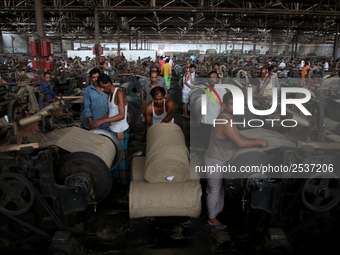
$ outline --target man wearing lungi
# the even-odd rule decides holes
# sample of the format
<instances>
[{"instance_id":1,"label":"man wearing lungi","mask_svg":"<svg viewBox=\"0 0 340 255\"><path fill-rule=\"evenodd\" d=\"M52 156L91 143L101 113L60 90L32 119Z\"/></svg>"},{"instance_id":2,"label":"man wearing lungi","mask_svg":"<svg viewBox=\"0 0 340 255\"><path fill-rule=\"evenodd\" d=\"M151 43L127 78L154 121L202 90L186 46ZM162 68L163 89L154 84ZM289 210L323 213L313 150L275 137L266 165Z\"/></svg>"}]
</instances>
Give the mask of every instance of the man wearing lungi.
<instances>
[{"instance_id":1,"label":"man wearing lungi","mask_svg":"<svg viewBox=\"0 0 340 255\"><path fill-rule=\"evenodd\" d=\"M223 97L222 112L218 115L217 119L223 119L228 121L227 124L219 124L214 127L211 133L210 143L207 151L206 151L204 160L206 168L218 165L222 167L228 165L238 147L242 148L259 146L264 147L268 146L268 141L261 139L250 139L240 134L235 124L231 125L234 121L233 116L233 98L232 93L228 92ZM209 178L207 178L207 184L206 195L208 214L208 224L211 226L220 230L223 230L227 227L217 219L217 215L224 209L224 195L223 172L216 172L209 174Z\"/></svg>"},{"instance_id":2,"label":"man wearing lungi","mask_svg":"<svg viewBox=\"0 0 340 255\"><path fill-rule=\"evenodd\" d=\"M109 95L108 101L109 107L109 112L100 119L94 122L94 127L96 128L103 125L105 123L110 123L109 130L117 137L120 142L122 146L123 151L122 160L113 172L113 176L118 183L125 185L129 185L129 178L127 156L129 136L129 125L127 121L127 111L128 103L126 95L123 90L120 89L113 85L110 77L105 74L101 74L97 80L97 84L104 90L102 91Z\"/></svg>"}]
</instances>

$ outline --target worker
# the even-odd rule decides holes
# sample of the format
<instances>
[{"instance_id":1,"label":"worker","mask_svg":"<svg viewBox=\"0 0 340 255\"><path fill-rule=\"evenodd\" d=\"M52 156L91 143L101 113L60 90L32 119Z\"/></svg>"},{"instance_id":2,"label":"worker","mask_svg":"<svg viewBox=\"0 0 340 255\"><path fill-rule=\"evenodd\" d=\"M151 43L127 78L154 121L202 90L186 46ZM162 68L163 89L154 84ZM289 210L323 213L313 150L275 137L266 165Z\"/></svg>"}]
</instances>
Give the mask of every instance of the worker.
<instances>
[{"instance_id":1,"label":"worker","mask_svg":"<svg viewBox=\"0 0 340 255\"><path fill-rule=\"evenodd\" d=\"M265 67L262 67L260 71L260 91L258 94L259 96L264 95L272 95L272 90L273 88L271 76L268 74Z\"/></svg>"},{"instance_id":2,"label":"worker","mask_svg":"<svg viewBox=\"0 0 340 255\"><path fill-rule=\"evenodd\" d=\"M173 66L173 57L174 57L172 53L169 61L169 65L170 64L172 68Z\"/></svg>"},{"instance_id":3,"label":"worker","mask_svg":"<svg viewBox=\"0 0 340 255\"><path fill-rule=\"evenodd\" d=\"M171 65L169 63L169 59L166 59L166 61L161 71L161 75L163 75L166 83L167 90L171 89L170 88L171 81L172 71Z\"/></svg>"},{"instance_id":4,"label":"worker","mask_svg":"<svg viewBox=\"0 0 340 255\"><path fill-rule=\"evenodd\" d=\"M221 106L219 102L219 100L216 94L212 93L214 99L210 98L212 97L207 97L207 114L203 115L201 114L197 122L199 129L200 138L202 142L205 149L207 149L209 144L209 140L213 126L213 122L221 112ZM214 88L215 84L219 84L221 82L216 71L211 71L208 76L209 78L208 82L211 87ZM221 100L226 92L226 90L222 88L215 88L215 89ZM211 92L210 88L206 88L207 90ZM217 104L214 103L217 102Z\"/></svg>"},{"instance_id":5,"label":"worker","mask_svg":"<svg viewBox=\"0 0 340 255\"><path fill-rule=\"evenodd\" d=\"M228 92L223 97L222 112L218 115L217 119L222 119L228 122L227 124L215 125L212 131L209 146L205 154L204 161L206 168L211 167L209 168L220 166L221 169L224 166L228 166L237 148L246 148L258 146L264 147L268 146L268 142L266 140L258 139L250 139L240 134L236 125L231 125L235 122L233 118L233 98L232 93ZM218 214L223 210L224 204L224 198L225 190L223 186L224 180L223 171L218 171L214 172L210 172L208 179L207 177L206 200L208 212L208 225L219 230L224 230L227 226L220 222L217 218Z\"/></svg>"},{"instance_id":6,"label":"worker","mask_svg":"<svg viewBox=\"0 0 340 255\"><path fill-rule=\"evenodd\" d=\"M45 92L47 97L47 100L49 104L56 101L56 97L55 99L56 93L52 90L54 89L53 85L51 81L51 73L49 72L44 72L43 77L43 83L39 86L38 90ZM40 110L44 108L43 102L42 98L40 98L38 103L39 107Z\"/></svg>"},{"instance_id":7,"label":"worker","mask_svg":"<svg viewBox=\"0 0 340 255\"><path fill-rule=\"evenodd\" d=\"M120 89L113 85L110 77L105 74L100 74L97 80L97 84L103 89L103 92L109 94L108 98L109 110L103 117L93 123L94 128L97 128L101 126L106 123L109 123L109 129L118 139L122 147L122 158L119 164L113 171L113 176L119 184L128 185L129 183L129 172L127 158L129 135L129 125L127 121L127 111L128 103L126 95L124 91Z\"/></svg>"},{"instance_id":8,"label":"worker","mask_svg":"<svg viewBox=\"0 0 340 255\"><path fill-rule=\"evenodd\" d=\"M268 69L268 73L271 78L271 80L273 87L279 88L280 87L279 82L278 76L277 73L274 72L274 68L275 69L273 66L269 66Z\"/></svg>"},{"instance_id":9,"label":"worker","mask_svg":"<svg viewBox=\"0 0 340 255\"><path fill-rule=\"evenodd\" d=\"M158 123L174 123L174 103L172 99L166 98L165 97L165 89L162 87L155 86L152 90L151 88L150 95L151 95L153 100L147 104L145 111L146 125L146 132L151 126L152 125Z\"/></svg>"},{"instance_id":10,"label":"worker","mask_svg":"<svg viewBox=\"0 0 340 255\"><path fill-rule=\"evenodd\" d=\"M214 68L218 75L218 77L223 78L224 78L224 73L222 72L220 72L220 64L219 63L215 63L214 66Z\"/></svg>"},{"instance_id":11,"label":"worker","mask_svg":"<svg viewBox=\"0 0 340 255\"><path fill-rule=\"evenodd\" d=\"M141 114L142 122L146 121L145 120L145 113L144 115L146 105L150 102L152 101L152 97L150 93L151 89L157 86L158 86L162 87L163 86L157 83L158 77L158 73L154 71L153 70L150 74L150 83L149 83L144 87L143 92L141 95Z\"/></svg>"},{"instance_id":12,"label":"worker","mask_svg":"<svg viewBox=\"0 0 340 255\"><path fill-rule=\"evenodd\" d=\"M108 111L108 97L106 93L104 93L102 88L97 83L97 79L101 73L98 68L95 68L90 71L89 76L90 74L91 85L86 88L83 95L84 107L84 115L85 119L83 125L91 130L95 129L93 124L97 120L103 117ZM103 129L109 131L109 123L104 123L103 125L98 127L98 129Z\"/></svg>"},{"instance_id":13,"label":"worker","mask_svg":"<svg viewBox=\"0 0 340 255\"><path fill-rule=\"evenodd\" d=\"M144 69L144 73L143 74L145 77L149 77L150 75L150 68L148 67L146 62L145 61L142 65Z\"/></svg>"},{"instance_id":14,"label":"worker","mask_svg":"<svg viewBox=\"0 0 340 255\"><path fill-rule=\"evenodd\" d=\"M160 70L162 70L163 65L165 64L165 59L164 61L163 56L160 56L160 61L159 62L160 66Z\"/></svg>"},{"instance_id":15,"label":"worker","mask_svg":"<svg viewBox=\"0 0 340 255\"><path fill-rule=\"evenodd\" d=\"M189 67L189 71L185 74L184 83L182 91L183 112L183 117L189 119L190 117L188 114L188 107L190 90L193 88L193 83L191 74L195 71L196 67L193 63Z\"/></svg>"},{"instance_id":16,"label":"worker","mask_svg":"<svg viewBox=\"0 0 340 255\"><path fill-rule=\"evenodd\" d=\"M329 71L329 64L327 60L325 58L323 62L324 71Z\"/></svg>"},{"instance_id":17,"label":"worker","mask_svg":"<svg viewBox=\"0 0 340 255\"><path fill-rule=\"evenodd\" d=\"M302 68L301 73L301 78L305 78L308 73L308 69L312 69L310 65L309 61L306 61L307 64Z\"/></svg>"},{"instance_id":18,"label":"worker","mask_svg":"<svg viewBox=\"0 0 340 255\"><path fill-rule=\"evenodd\" d=\"M152 66L150 72L157 72L158 76L157 83L158 84L163 87L166 91L166 93L165 97L168 97L168 92L165 79L161 76L160 77L159 68L158 70L157 66L153 66L153 68ZM147 83L151 83L150 76L149 76L147 80ZM141 93L143 93L143 90L141 90L140 94ZM143 89L145 88L141 88Z\"/></svg>"}]
</instances>

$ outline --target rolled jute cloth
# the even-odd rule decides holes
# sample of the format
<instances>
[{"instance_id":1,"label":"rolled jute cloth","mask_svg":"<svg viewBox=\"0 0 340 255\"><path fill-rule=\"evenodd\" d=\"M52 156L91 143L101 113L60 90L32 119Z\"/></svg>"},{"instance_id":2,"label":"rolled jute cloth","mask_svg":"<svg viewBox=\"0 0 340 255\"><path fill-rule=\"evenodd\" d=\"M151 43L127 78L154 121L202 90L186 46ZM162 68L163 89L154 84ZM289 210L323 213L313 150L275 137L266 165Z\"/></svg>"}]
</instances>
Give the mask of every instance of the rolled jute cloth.
<instances>
[{"instance_id":1,"label":"rolled jute cloth","mask_svg":"<svg viewBox=\"0 0 340 255\"><path fill-rule=\"evenodd\" d=\"M144 169L146 158L141 156L135 156L137 157L133 157L131 164L131 180L134 181L143 181L144 179Z\"/></svg>"},{"instance_id":2,"label":"rolled jute cloth","mask_svg":"<svg viewBox=\"0 0 340 255\"><path fill-rule=\"evenodd\" d=\"M171 123L158 123L151 126L147 134L147 139L146 156L144 176L145 180L151 183L170 182L184 182L190 179L190 174L189 153L185 144L185 138L181 129L178 125Z\"/></svg>"},{"instance_id":3,"label":"rolled jute cloth","mask_svg":"<svg viewBox=\"0 0 340 255\"><path fill-rule=\"evenodd\" d=\"M133 181L130 183L129 200L129 210L130 218L166 216L180 216L199 217L201 210L201 201L202 191L201 186L198 180L193 181L189 181L182 183L151 183L144 181Z\"/></svg>"}]
</instances>

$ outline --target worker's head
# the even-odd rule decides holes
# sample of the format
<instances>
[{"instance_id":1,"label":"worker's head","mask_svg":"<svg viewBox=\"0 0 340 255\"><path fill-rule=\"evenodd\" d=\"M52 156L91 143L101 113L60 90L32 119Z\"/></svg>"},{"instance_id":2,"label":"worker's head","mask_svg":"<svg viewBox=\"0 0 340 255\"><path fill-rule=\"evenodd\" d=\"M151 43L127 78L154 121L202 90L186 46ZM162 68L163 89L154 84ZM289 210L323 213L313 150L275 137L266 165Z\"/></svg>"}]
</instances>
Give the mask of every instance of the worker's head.
<instances>
[{"instance_id":1,"label":"worker's head","mask_svg":"<svg viewBox=\"0 0 340 255\"><path fill-rule=\"evenodd\" d=\"M214 66L215 69L218 70L220 66L220 64L219 63L215 63Z\"/></svg>"},{"instance_id":2,"label":"worker's head","mask_svg":"<svg viewBox=\"0 0 340 255\"><path fill-rule=\"evenodd\" d=\"M260 77L263 78L265 77L267 73L267 70L264 66L262 69L261 67L260 73Z\"/></svg>"},{"instance_id":3,"label":"worker's head","mask_svg":"<svg viewBox=\"0 0 340 255\"><path fill-rule=\"evenodd\" d=\"M90 71L89 76L90 74L90 79L95 86L97 86L96 82L98 77L100 76L101 72L99 68L94 68Z\"/></svg>"},{"instance_id":4,"label":"worker's head","mask_svg":"<svg viewBox=\"0 0 340 255\"><path fill-rule=\"evenodd\" d=\"M155 106L159 107L163 105L163 101L166 94L166 92L164 88L162 87L156 86L158 87L154 87L150 92L151 95L153 99L154 103Z\"/></svg>"},{"instance_id":5,"label":"worker's head","mask_svg":"<svg viewBox=\"0 0 340 255\"><path fill-rule=\"evenodd\" d=\"M192 73L195 71L196 67L196 65L192 64L189 66L189 70L191 74Z\"/></svg>"},{"instance_id":6,"label":"worker's head","mask_svg":"<svg viewBox=\"0 0 340 255\"><path fill-rule=\"evenodd\" d=\"M7 57L6 56L2 56L6 59Z\"/></svg>"},{"instance_id":7,"label":"worker's head","mask_svg":"<svg viewBox=\"0 0 340 255\"><path fill-rule=\"evenodd\" d=\"M147 67L147 63L145 62L143 63L142 64L143 68L146 68Z\"/></svg>"},{"instance_id":8,"label":"worker's head","mask_svg":"<svg viewBox=\"0 0 340 255\"><path fill-rule=\"evenodd\" d=\"M169 63L170 59L168 58L164 61L167 63Z\"/></svg>"},{"instance_id":9,"label":"worker's head","mask_svg":"<svg viewBox=\"0 0 340 255\"><path fill-rule=\"evenodd\" d=\"M49 84L51 81L51 73L49 72L44 72L43 77L43 81L47 84Z\"/></svg>"},{"instance_id":10,"label":"worker's head","mask_svg":"<svg viewBox=\"0 0 340 255\"><path fill-rule=\"evenodd\" d=\"M160 59L163 60L163 56L160 56Z\"/></svg>"},{"instance_id":11,"label":"worker's head","mask_svg":"<svg viewBox=\"0 0 340 255\"><path fill-rule=\"evenodd\" d=\"M104 74L100 74L97 80L97 84L104 90L102 91L108 94L111 92L111 86L113 86L112 83L111 79L108 75Z\"/></svg>"},{"instance_id":12,"label":"worker's head","mask_svg":"<svg viewBox=\"0 0 340 255\"><path fill-rule=\"evenodd\" d=\"M153 71L150 73L150 76L151 84L156 84L157 82L158 77L158 73Z\"/></svg>"},{"instance_id":13,"label":"worker's head","mask_svg":"<svg viewBox=\"0 0 340 255\"><path fill-rule=\"evenodd\" d=\"M270 66L269 65L268 70L269 75L272 75L274 72L274 67L272 66Z\"/></svg>"},{"instance_id":14,"label":"worker's head","mask_svg":"<svg viewBox=\"0 0 340 255\"><path fill-rule=\"evenodd\" d=\"M211 71L208 75L208 82L210 86L214 87L217 82L218 76L217 72L215 71Z\"/></svg>"},{"instance_id":15,"label":"worker's head","mask_svg":"<svg viewBox=\"0 0 340 255\"><path fill-rule=\"evenodd\" d=\"M151 71L150 69L151 72L155 72L159 73L159 70L157 66L155 66L151 67Z\"/></svg>"},{"instance_id":16,"label":"worker's head","mask_svg":"<svg viewBox=\"0 0 340 255\"><path fill-rule=\"evenodd\" d=\"M233 114L233 96L231 92L229 90L228 92L224 94L223 99L223 111L225 111L230 114Z\"/></svg>"}]
</instances>

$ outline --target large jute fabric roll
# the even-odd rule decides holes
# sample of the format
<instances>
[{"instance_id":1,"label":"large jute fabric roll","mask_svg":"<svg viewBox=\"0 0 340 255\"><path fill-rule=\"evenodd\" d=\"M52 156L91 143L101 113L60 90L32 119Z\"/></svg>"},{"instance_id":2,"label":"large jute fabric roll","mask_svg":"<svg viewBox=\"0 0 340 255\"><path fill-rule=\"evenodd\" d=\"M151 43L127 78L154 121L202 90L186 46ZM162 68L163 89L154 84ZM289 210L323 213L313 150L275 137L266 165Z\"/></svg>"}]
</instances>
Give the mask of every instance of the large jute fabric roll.
<instances>
[{"instance_id":1,"label":"large jute fabric roll","mask_svg":"<svg viewBox=\"0 0 340 255\"><path fill-rule=\"evenodd\" d=\"M69 128L56 129L46 134L37 133L30 137L30 142L38 142L40 148L48 147L54 145L59 147L69 152L87 152L95 155L102 159L108 167L110 169L113 161L116 155L116 150L114 145L111 140L106 137L88 131L77 127L67 127Z\"/></svg>"},{"instance_id":2,"label":"large jute fabric roll","mask_svg":"<svg viewBox=\"0 0 340 255\"><path fill-rule=\"evenodd\" d=\"M137 157L133 157L131 164L131 180L134 181L143 181L144 179L144 173L145 159L146 161L145 157L139 156L135 156Z\"/></svg>"},{"instance_id":3,"label":"large jute fabric roll","mask_svg":"<svg viewBox=\"0 0 340 255\"><path fill-rule=\"evenodd\" d=\"M198 180L194 181L189 181L182 183L149 183L145 181L133 181L130 183L129 200L129 210L130 218L137 218L151 216L149 217L166 216L180 216L199 217L201 210L201 199L202 193L201 186Z\"/></svg>"},{"instance_id":4,"label":"large jute fabric roll","mask_svg":"<svg viewBox=\"0 0 340 255\"><path fill-rule=\"evenodd\" d=\"M190 179L190 174L189 153L185 144L185 140L184 135L181 129L178 125L171 123L159 123L152 125L147 134L147 139L146 156L144 176L145 180L151 183L169 182L169 177L172 182L184 182Z\"/></svg>"}]
</instances>

